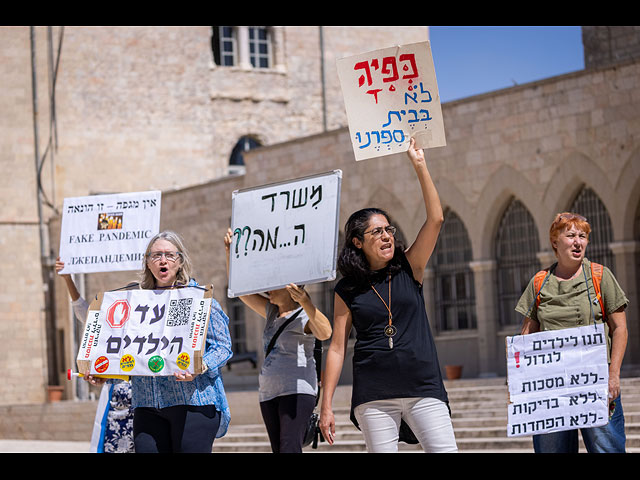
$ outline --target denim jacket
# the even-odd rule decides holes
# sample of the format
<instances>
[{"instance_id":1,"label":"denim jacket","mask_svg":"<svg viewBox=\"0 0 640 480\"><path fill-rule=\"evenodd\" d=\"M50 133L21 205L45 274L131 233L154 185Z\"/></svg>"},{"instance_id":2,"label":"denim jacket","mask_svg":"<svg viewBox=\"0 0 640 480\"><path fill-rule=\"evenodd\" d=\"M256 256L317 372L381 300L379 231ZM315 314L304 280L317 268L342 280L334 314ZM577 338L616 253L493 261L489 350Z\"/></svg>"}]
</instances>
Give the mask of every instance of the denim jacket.
<instances>
[{"instance_id":1,"label":"denim jacket","mask_svg":"<svg viewBox=\"0 0 640 480\"><path fill-rule=\"evenodd\" d=\"M228 325L229 319L216 300L212 297L212 304L206 339L206 345L203 360L208 368L205 372L198 375L190 382L178 381L172 376L135 376L131 378L132 390L132 408L145 407L162 408L178 405L191 405L200 406L213 404L221 414L221 421L216 437L221 437L226 433L230 419L230 412L225 393L221 373L221 369L232 356L231 338ZM191 284L196 285L192 280Z\"/></svg>"}]
</instances>

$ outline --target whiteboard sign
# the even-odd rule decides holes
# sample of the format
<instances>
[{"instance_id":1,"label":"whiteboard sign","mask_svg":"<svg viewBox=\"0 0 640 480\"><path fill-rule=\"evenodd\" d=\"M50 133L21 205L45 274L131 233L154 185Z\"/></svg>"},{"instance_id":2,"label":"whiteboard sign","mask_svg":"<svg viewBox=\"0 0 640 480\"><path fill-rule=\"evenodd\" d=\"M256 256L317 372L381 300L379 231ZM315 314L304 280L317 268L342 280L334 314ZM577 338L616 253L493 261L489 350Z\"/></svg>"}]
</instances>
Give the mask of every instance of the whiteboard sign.
<instances>
[{"instance_id":1,"label":"whiteboard sign","mask_svg":"<svg viewBox=\"0 0 640 480\"><path fill-rule=\"evenodd\" d=\"M510 402L508 406L508 436L521 436L600 426L608 423L608 370L607 343L603 324L581 327L506 337L508 379Z\"/></svg>"},{"instance_id":2,"label":"whiteboard sign","mask_svg":"<svg viewBox=\"0 0 640 480\"><path fill-rule=\"evenodd\" d=\"M167 376L176 373L200 374L203 370L202 356L204 349L213 289L212 285L206 290L201 287L189 287L167 290L132 290L105 292L97 297L90 305L77 357L77 364L80 372L88 371L93 375Z\"/></svg>"},{"instance_id":3,"label":"whiteboard sign","mask_svg":"<svg viewBox=\"0 0 640 480\"><path fill-rule=\"evenodd\" d=\"M342 170L335 170L331 172L279 183L233 192L232 205L230 260L228 296L232 297L282 288L290 283L309 284L335 279L341 180Z\"/></svg>"},{"instance_id":4,"label":"whiteboard sign","mask_svg":"<svg viewBox=\"0 0 640 480\"><path fill-rule=\"evenodd\" d=\"M387 48L338 60L337 67L343 94L353 149L357 161L407 151L411 137L416 138L416 148L432 148L446 145L444 125L432 54L429 41Z\"/></svg>"},{"instance_id":5,"label":"whiteboard sign","mask_svg":"<svg viewBox=\"0 0 640 480\"><path fill-rule=\"evenodd\" d=\"M161 191L97 195L64 199L60 239L60 247L59 256L66 265L60 274L140 270L143 264L143 259L149 240L159 232L161 199Z\"/></svg>"}]
</instances>

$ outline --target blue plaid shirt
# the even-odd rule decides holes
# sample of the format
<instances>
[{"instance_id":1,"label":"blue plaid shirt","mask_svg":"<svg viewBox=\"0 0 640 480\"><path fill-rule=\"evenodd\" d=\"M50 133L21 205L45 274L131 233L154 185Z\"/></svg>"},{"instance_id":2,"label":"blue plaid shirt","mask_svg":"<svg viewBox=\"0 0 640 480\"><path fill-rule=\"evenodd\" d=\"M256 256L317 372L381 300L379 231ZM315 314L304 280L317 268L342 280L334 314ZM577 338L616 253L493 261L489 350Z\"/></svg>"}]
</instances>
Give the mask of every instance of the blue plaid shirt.
<instances>
[{"instance_id":1,"label":"blue plaid shirt","mask_svg":"<svg viewBox=\"0 0 640 480\"><path fill-rule=\"evenodd\" d=\"M132 408L143 407L163 408L178 405L215 405L216 409L221 412L221 422L216 437L221 437L226 433L230 419L230 412L225 393L221 373L221 369L232 356L231 340L228 325L229 319L216 300L212 297L212 304L206 339L206 346L203 360L208 367L207 371L196 376L194 380L189 382L178 381L172 376L131 376L132 392Z\"/></svg>"}]
</instances>

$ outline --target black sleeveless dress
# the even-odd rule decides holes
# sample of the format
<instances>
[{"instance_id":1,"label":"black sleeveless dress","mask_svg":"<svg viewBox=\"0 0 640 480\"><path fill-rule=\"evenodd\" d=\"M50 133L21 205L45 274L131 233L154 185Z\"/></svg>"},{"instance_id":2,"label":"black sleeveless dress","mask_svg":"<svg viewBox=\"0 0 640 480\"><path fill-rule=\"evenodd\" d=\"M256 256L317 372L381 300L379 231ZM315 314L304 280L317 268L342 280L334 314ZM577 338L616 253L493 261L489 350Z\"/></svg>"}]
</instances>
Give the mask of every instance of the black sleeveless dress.
<instances>
[{"instance_id":1,"label":"black sleeveless dress","mask_svg":"<svg viewBox=\"0 0 640 480\"><path fill-rule=\"evenodd\" d=\"M348 277L342 278L335 287L335 291L350 309L352 316L352 324L356 332L356 340L353 359L353 387L351 405L351 421L358 426L352 411L359 405L370 401L404 397L426 397L438 399L448 404L448 398L444 385L434 343L425 308L422 285L414 280L411 267L404 253L399 251L395 255L401 255L401 269L391 277L391 311L397 332L393 338L393 349L389 345L388 337L384 335L384 329L388 324L388 310L370 285L357 285ZM385 269L375 273L373 286L389 306L389 275Z\"/></svg>"}]
</instances>

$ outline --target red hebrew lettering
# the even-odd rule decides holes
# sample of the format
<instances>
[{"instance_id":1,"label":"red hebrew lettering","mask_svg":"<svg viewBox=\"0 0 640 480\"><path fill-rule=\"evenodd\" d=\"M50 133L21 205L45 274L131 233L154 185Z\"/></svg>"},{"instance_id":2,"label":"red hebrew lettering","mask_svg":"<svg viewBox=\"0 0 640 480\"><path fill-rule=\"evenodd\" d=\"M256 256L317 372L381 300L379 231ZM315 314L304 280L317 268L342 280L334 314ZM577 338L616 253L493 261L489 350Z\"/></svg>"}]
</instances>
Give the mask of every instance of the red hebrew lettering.
<instances>
[{"instance_id":1,"label":"red hebrew lettering","mask_svg":"<svg viewBox=\"0 0 640 480\"><path fill-rule=\"evenodd\" d=\"M375 90L371 90L367 91L367 94L371 94L373 95L375 99L375 103L377 104L378 97L377 96L378 92L382 91L382 89L373 89Z\"/></svg>"},{"instance_id":2,"label":"red hebrew lettering","mask_svg":"<svg viewBox=\"0 0 640 480\"><path fill-rule=\"evenodd\" d=\"M365 69L365 70L367 85L371 85L372 83L371 75L368 62L365 61L357 63L354 67L354 70ZM359 87L362 87L365 81L365 75L361 75L359 78Z\"/></svg>"},{"instance_id":3,"label":"red hebrew lettering","mask_svg":"<svg viewBox=\"0 0 640 480\"><path fill-rule=\"evenodd\" d=\"M383 78L383 82L392 82L398 79L398 72L395 57L384 57L383 60L382 73L387 74L391 73L391 76ZM391 66L391 70L389 70L389 66Z\"/></svg>"},{"instance_id":4,"label":"red hebrew lettering","mask_svg":"<svg viewBox=\"0 0 640 480\"><path fill-rule=\"evenodd\" d=\"M414 54L404 54L399 57L400 62L408 61L411 67L411 73L402 76L403 79L410 79L418 77L417 67ZM405 64L403 67L403 71L409 71L409 67Z\"/></svg>"}]
</instances>

